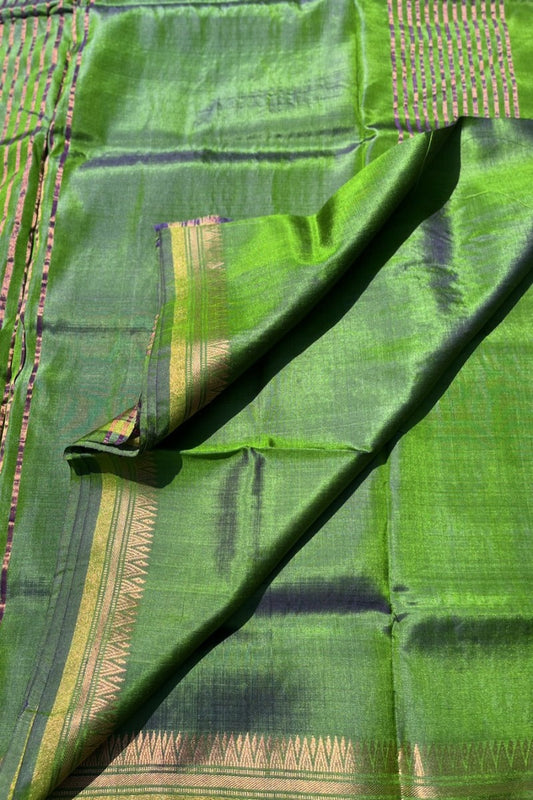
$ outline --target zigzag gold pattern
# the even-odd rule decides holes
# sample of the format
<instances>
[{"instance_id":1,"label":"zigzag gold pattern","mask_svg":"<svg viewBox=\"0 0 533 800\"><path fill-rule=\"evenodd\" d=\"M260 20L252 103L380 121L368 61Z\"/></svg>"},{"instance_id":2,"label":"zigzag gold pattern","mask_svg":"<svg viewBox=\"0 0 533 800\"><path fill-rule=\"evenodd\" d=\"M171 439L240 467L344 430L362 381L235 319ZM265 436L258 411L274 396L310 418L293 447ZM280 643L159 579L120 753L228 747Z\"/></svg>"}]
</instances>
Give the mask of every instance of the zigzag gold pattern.
<instances>
[{"instance_id":1,"label":"zigzag gold pattern","mask_svg":"<svg viewBox=\"0 0 533 800\"><path fill-rule=\"evenodd\" d=\"M116 769L138 766L165 766L185 769L207 767L256 771L310 773L337 775L352 775L361 771L361 766L382 770L388 765L395 769L396 749L393 742L353 743L344 737L318 737L310 736L278 737L247 733L190 734L181 732L142 732L135 736L111 737L83 763L84 768L112 765Z\"/></svg>"},{"instance_id":2,"label":"zigzag gold pattern","mask_svg":"<svg viewBox=\"0 0 533 800\"><path fill-rule=\"evenodd\" d=\"M124 680L133 627L144 586L157 510L154 469L148 454L133 461L124 461L124 470L132 470L134 474L118 477L113 474L104 474L101 507L108 509L97 524L95 539L100 541L99 549L106 548L98 573L98 584L93 578L86 585L84 593L92 599L76 627L87 629L84 649L71 648L67 672L76 676L73 686L60 687L56 701L69 706L55 747L53 743L56 735L52 731L46 741L48 752L53 745L57 759L57 781L69 773L69 760L65 754L75 752L78 761L95 748L111 731L115 721L117 699Z\"/></svg>"},{"instance_id":3,"label":"zigzag gold pattern","mask_svg":"<svg viewBox=\"0 0 533 800\"><path fill-rule=\"evenodd\" d=\"M107 724L111 730L113 722L113 711L114 701L123 681L133 628L138 605L142 597L157 509L155 490L150 484L145 484L137 489L127 533L127 541L124 548L125 554L122 564L117 564L115 576L110 573L108 579L118 581L115 610L110 616L108 629L112 632L100 653L100 668L97 679L92 687L93 699L89 717L90 721L100 718L99 737L107 732L106 727L101 724L108 717ZM153 479L153 474L146 474L145 467L143 478ZM122 566L122 575L118 574Z\"/></svg>"},{"instance_id":4,"label":"zigzag gold pattern","mask_svg":"<svg viewBox=\"0 0 533 800\"><path fill-rule=\"evenodd\" d=\"M381 798L396 797L398 784L396 750L395 742L355 744L343 737L286 736L280 737L248 733L244 734L224 733L209 735L167 732L144 732L134 736L112 737L96 752L91 755L53 794L52 798L90 798L94 800L111 796L131 798L141 795L148 798L169 797L175 800L223 797L283 800L329 798L333 800L357 796L372 797L379 788Z\"/></svg>"},{"instance_id":5,"label":"zigzag gold pattern","mask_svg":"<svg viewBox=\"0 0 533 800\"><path fill-rule=\"evenodd\" d=\"M112 765L117 768L125 767L162 765L186 768L190 767L209 766L256 770L271 770L347 774L355 774L367 769L374 771L386 770L391 767L406 775L422 778L427 774L435 775L490 774L533 771L533 740L515 741L496 741L456 744L404 745L398 753L394 741L353 742L345 737L293 736L279 737L249 733L190 734L185 732L149 731L134 735L112 736L83 763L85 768Z\"/></svg>"},{"instance_id":6,"label":"zigzag gold pattern","mask_svg":"<svg viewBox=\"0 0 533 800\"><path fill-rule=\"evenodd\" d=\"M329 798L333 800L361 796L367 798L417 798L434 799L503 796L511 774L521 787L529 786L533 764L533 745L532 741L466 743L462 745L406 745L398 751L394 741L353 742L347 738L334 736L275 736L252 733L189 734L185 732L145 731L136 735L112 736L79 767L54 794L52 798L72 798L99 800L109 797L169 797L175 800L223 797L278 800Z\"/></svg>"},{"instance_id":7,"label":"zigzag gold pattern","mask_svg":"<svg viewBox=\"0 0 533 800\"><path fill-rule=\"evenodd\" d=\"M420 778L429 775L495 774L501 773L533 771L533 740L523 740L521 741L497 741L464 743L460 745L434 744L424 745L406 745L401 748L398 757L401 774L412 775Z\"/></svg>"}]
</instances>

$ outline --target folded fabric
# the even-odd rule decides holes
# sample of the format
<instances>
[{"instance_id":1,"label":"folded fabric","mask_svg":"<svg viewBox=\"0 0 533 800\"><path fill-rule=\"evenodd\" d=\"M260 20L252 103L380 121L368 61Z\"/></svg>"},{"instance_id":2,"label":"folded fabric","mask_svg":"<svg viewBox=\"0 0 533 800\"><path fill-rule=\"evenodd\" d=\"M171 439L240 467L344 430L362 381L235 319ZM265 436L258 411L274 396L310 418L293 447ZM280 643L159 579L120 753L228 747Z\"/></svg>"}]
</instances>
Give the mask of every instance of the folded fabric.
<instances>
[{"instance_id":1,"label":"folded fabric","mask_svg":"<svg viewBox=\"0 0 533 800\"><path fill-rule=\"evenodd\" d=\"M5 520L0 606L0 797L31 800L60 797L283 798L528 798L533 792L531 712L532 611L531 594L531 292L533 180L533 122L523 118L533 101L526 67L528 3L445 0L248 2L203 3L25 3L2 8L2 100L5 104L2 251L0 360L5 387L2 410L0 510Z\"/></svg>"}]
</instances>

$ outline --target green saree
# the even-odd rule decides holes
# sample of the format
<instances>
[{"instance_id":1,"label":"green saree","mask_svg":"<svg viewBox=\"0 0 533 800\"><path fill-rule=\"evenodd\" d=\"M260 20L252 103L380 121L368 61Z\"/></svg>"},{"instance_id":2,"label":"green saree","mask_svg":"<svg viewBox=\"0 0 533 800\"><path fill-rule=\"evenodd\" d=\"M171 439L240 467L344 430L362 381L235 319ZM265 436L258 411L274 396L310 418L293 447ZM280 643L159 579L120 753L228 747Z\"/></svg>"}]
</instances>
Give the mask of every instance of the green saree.
<instances>
[{"instance_id":1,"label":"green saree","mask_svg":"<svg viewBox=\"0 0 533 800\"><path fill-rule=\"evenodd\" d=\"M142 798L269 800L420 798L526 800L533 797L531 404L533 137L533 84L527 65L531 4L525 0L226 0L129 3L38 1L2 3L0 99L4 113L0 186L1 320L0 504L3 560L0 587L0 800Z\"/></svg>"}]
</instances>

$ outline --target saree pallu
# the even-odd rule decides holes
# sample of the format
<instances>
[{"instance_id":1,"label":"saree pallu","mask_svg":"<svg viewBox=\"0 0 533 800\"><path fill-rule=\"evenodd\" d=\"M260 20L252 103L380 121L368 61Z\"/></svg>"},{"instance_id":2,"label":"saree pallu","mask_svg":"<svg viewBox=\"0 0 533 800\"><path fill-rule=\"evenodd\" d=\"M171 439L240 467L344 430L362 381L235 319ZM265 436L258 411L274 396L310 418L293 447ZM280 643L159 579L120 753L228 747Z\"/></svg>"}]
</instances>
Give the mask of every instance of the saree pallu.
<instances>
[{"instance_id":1,"label":"saree pallu","mask_svg":"<svg viewBox=\"0 0 533 800\"><path fill-rule=\"evenodd\" d=\"M3 558L0 588L0 798L233 798L270 799L423 798L524 800L533 796L531 406L533 142L533 84L527 66L532 3L515 0L340 0L101 3L37 2L2 4L0 100L4 109L0 184L1 320L0 504Z\"/></svg>"}]
</instances>

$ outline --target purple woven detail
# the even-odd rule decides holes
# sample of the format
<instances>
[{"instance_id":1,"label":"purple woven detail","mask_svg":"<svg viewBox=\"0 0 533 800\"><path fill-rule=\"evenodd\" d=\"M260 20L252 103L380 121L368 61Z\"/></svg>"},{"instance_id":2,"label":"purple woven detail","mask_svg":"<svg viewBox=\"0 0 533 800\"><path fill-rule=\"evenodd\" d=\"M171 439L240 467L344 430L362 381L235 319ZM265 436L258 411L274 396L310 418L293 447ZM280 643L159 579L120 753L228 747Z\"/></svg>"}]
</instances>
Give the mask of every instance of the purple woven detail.
<instances>
[{"instance_id":1,"label":"purple woven detail","mask_svg":"<svg viewBox=\"0 0 533 800\"><path fill-rule=\"evenodd\" d=\"M494 116L500 117L500 104L498 78L496 72L492 38L489 26L487 10L487 4L486 0L482 0L481 5L481 16L488 58L489 70L491 78L492 90L492 98L494 109Z\"/></svg>"},{"instance_id":2,"label":"purple woven detail","mask_svg":"<svg viewBox=\"0 0 533 800\"><path fill-rule=\"evenodd\" d=\"M103 439L103 444L119 446L125 443L132 435L134 427L138 424L139 412L139 406L134 406L113 420ZM116 432L122 428L122 432Z\"/></svg>"},{"instance_id":3,"label":"purple woven detail","mask_svg":"<svg viewBox=\"0 0 533 800\"><path fill-rule=\"evenodd\" d=\"M491 0L490 7L491 20L493 26L496 45L499 73L502 83L503 95L504 111L505 117L511 117L510 96L506 67L504 57L504 52L502 34L497 15L496 0Z\"/></svg>"},{"instance_id":4,"label":"purple woven detail","mask_svg":"<svg viewBox=\"0 0 533 800\"><path fill-rule=\"evenodd\" d=\"M452 0L452 13L453 21L456 37L456 45L458 56L459 68L459 72L461 80L462 106L462 112L465 116L469 114L468 90L467 88L465 66L462 41L462 35L457 12L457 8L458 0Z\"/></svg>"},{"instance_id":5,"label":"purple woven detail","mask_svg":"<svg viewBox=\"0 0 533 800\"><path fill-rule=\"evenodd\" d=\"M419 132L422 132L423 129L420 116L420 92L418 84L417 69L415 32L413 22L412 0L407 0L406 12L409 35L410 43L410 61L413 84L413 107L415 119L415 123ZM424 68L423 57L419 66L422 74ZM422 54L423 56L423 47Z\"/></svg>"},{"instance_id":6,"label":"purple woven detail","mask_svg":"<svg viewBox=\"0 0 533 800\"><path fill-rule=\"evenodd\" d=\"M391 44L391 63L392 73L393 95L393 109L394 121L398 134L398 140L402 142L404 133L399 117L398 84L398 76L396 52L396 39L394 17L392 0L387 0L389 25Z\"/></svg>"},{"instance_id":7,"label":"purple woven detail","mask_svg":"<svg viewBox=\"0 0 533 800\"><path fill-rule=\"evenodd\" d=\"M115 447L119 447L128 442L133 434L134 430L132 428L132 432L125 434L116 435L114 439L112 439L112 432L108 432L109 436L105 442L104 440L104 444L111 444Z\"/></svg>"},{"instance_id":8,"label":"purple woven detail","mask_svg":"<svg viewBox=\"0 0 533 800\"><path fill-rule=\"evenodd\" d=\"M476 117L479 113L478 94L477 89L476 72L474 64L472 42L467 11L467 0L462 0L462 18L463 28L466 40L469 70L471 78L471 87L473 112Z\"/></svg>"},{"instance_id":9,"label":"purple woven detail","mask_svg":"<svg viewBox=\"0 0 533 800\"><path fill-rule=\"evenodd\" d=\"M450 71L450 77L452 93L452 116L455 121L459 115L458 100L457 81L454 58L454 43L452 37L448 9L448 2L446 0L443 4L443 22L447 45L448 64Z\"/></svg>"},{"instance_id":10,"label":"purple woven detail","mask_svg":"<svg viewBox=\"0 0 533 800\"><path fill-rule=\"evenodd\" d=\"M23 15L22 20L23 28L20 37L20 43L17 51L15 57L14 69L10 89L9 95L11 95L11 99L17 79L20 59L25 42L25 35L24 37L27 21L27 17ZM13 17L11 20L11 27L8 48L10 53L13 43L12 38L14 30ZM6 73L3 70L2 79L2 85L0 88L0 98L2 97L5 86ZM7 73L7 64L5 61L4 66ZM7 105L9 108L9 97L8 95Z\"/></svg>"},{"instance_id":11,"label":"purple woven detail","mask_svg":"<svg viewBox=\"0 0 533 800\"><path fill-rule=\"evenodd\" d=\"M424 44L422 25L420 0L415 0L415 7L416 27L419 46L418 49L421 79L422 99L423 114L426 131L431 129L428 112L427 93L427 85L425 65Z\"/></svg>"},{"instance_id":12,"label":"purple woven detail","mask_svg":"<svg viewBox=\"0 0 533 800\"><path fill-rule=\"evenodd\" d=\"M430 0L424 0L424 15L427 37L428 35L428 48L431 82L431 92L432 108L434 123L435 128L439 128L438 106L437 97L437 83L434 56L434 49L432 31L429 9L429 4Z\"/></svg>"},{"instance_id":13,"label":"purple woven detail","mask_svg":"<svg viewBox=\"0 0 533 800\"><path fill-rule=\"evenodd\" d=\"M489 115L489 101L487 83L483 54L480 31L477 13L476 3L475 2L471 4L471 11L472 21L474 29L478 61L478 67L482 88L483 114L487 118Z\"/></svg>"},{"instance_id":14,"label":"purple woven detail","mask_svg":"<svg viewBox=\"0 0 533 800\"><path fill-rule=\"evenodd\" d=\"M57 66L59 45L62 38L64 26L64 18L61 13L59 20L58 30L52 53L51 63L48 70L46 83L38 119L41 123L45 116L46 106L46 99L50 90L53 74ZM59 9L62 9L62 1L59 6Z\"/></svg>"},{"instance_id":15,"label":"purple woven detail","mask_svg":"<svg viewBox=\"0 0 533 800\"><path fill-rule=\"evenodd\" d=\"M506 48L507 63L511 81L513 101L513 107L514 115L517 119L520 115L518 97L518 91L512 56L510 37L505 17L504 3L503 0L499 0L499 11L503 29Z\"/></svg>"},{"instance_id":16,"label":"purple woven detail","mask_svg":"<svg viewBox=\"0 0 533 800\"><path fill-rule=\"evenodd\" d=\"M436 0L433 0L433 13L435 29L437 40L437 51L441 82L442 98L442 112L445 125L449 123L450 119L448 111L448 103L447 80L444 62L444 53L442 33L438 10L438 5Z\"/></svg>"},{"instance_id":17,"label":"purple woven detail","mask_svg":"<svg viewBox=\"0 0 533 800\"><path fill-rule=\"evenodd\" d=\"M211 224L221 224L232 220L219 216L215 215L209 215L204 217L193 219L188 220L177 223L182 227L193 227L206 225Z\"/></svg>"},{"instance_id":18,"label":"purple woven detail","mask_svg":"<svg viewBox=\"0 0 533 800\"><path fill-rule=\"evenodd\" d=\"M6 21L2 19L0 26L0 43L5 50L4 55L4 59L2 67L2 71L0 77L0 101L2 97L6 79L9 62L14 40L15 24L13 15L11 14L9 34L7 46L4 45L4 33L7 28Z\"/></svg>"},{"instance_id":19,"label":"purple woven detail","mask_svg":"<svg viewBox=\"0 0 533 800\"><path fill-rule=\"evenodd\" d=\"M409 94L407 80L406 42L404 21L403 16L403 0L397 0L398 21L400 34L400 54L402 70L403 109L406 127L410 136L414 135L409 116Z\"/></svg>"}]
</instances>

